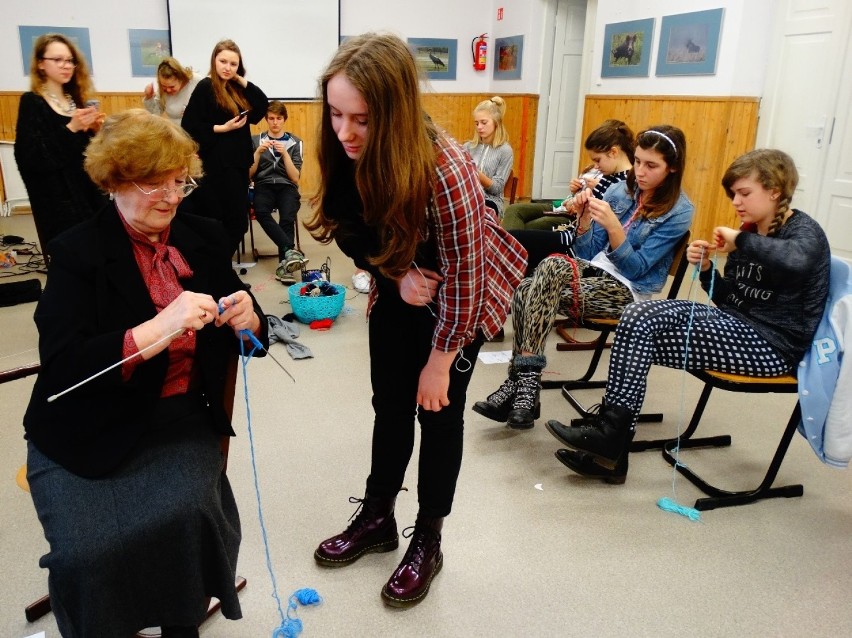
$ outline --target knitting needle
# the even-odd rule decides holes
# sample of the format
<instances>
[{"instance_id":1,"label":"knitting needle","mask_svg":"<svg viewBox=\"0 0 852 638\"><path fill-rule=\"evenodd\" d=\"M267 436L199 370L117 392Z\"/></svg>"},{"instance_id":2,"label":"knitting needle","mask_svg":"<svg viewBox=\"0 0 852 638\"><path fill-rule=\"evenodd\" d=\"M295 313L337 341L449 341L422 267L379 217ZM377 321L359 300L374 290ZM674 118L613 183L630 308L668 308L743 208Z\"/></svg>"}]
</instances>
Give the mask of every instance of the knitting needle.
<instances>
[{"instance_id":1,"label":"knitting needle","mask_svg":"<svg viewBox=\"0 0 852 638\"><path fill-rule=\"evenodd\" d=\"M295 379L283 365L269 352L249 329L244 329L239 332L248 336L253 345L266 353L291 379L295 383Z\"/></svg>"},{"instance_id":2,"label":"knitting needle","mask_svg":"<svg viewBox=\"0 0 852 638\"><path fill-rule=\"evenodd\" d=\"M94 379L117 367L150 349L182 333L184 329L181 328L155 342L144 348L97 373L59 393L49 396L46 402L51 402L72 391Z\"/></svg>"}]
</instances>

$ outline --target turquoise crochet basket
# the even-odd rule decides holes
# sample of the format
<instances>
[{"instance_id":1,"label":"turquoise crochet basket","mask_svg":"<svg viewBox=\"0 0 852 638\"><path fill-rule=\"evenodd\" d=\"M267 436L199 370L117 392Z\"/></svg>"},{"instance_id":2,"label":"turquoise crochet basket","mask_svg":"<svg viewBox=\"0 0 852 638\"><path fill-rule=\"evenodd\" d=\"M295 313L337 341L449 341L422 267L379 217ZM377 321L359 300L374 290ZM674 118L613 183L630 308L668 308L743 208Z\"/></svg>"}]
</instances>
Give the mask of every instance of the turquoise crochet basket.
<instances>
[{"instance_id":1,"label":"turquoise crochet basket","mask_svg":"<svg viewBox=\"0 0 852 638\"><path fill-rule=\"evenodd\" d=\"M300 322L308 324L314 321L326 319L336 320L344 306L346 288L339 284L331 284L338 293L334 295L313 297L300 295L301 289L309 284L304 282L300 282L289 286L288 293L293 313Z\"/></svg>"}]
</instances>

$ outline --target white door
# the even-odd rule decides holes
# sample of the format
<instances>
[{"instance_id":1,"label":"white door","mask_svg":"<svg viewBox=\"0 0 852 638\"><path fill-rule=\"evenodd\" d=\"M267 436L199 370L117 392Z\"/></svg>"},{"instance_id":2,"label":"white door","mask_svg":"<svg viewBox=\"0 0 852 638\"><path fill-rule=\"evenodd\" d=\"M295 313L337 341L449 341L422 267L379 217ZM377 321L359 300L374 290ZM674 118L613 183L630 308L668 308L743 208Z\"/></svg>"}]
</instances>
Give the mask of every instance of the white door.
<instances>
[{"instance_id":1,"label":"white door","mask_svg":"<svg viewBox=\"0 0 852 638\"><path fill-rule=\"evenodd\" d=\"M844 221L839 213L849 210L852 200L848 198L852 147L848 140L849 132L848 106L852 68L846 60L851 11L848 0L782 0L778 10L779 21L765 95L762 104L757 146L781 148L795 159L800 178L793 205L815 217L827 232L834 251L850 250L850 215ZM843 150L843 135L847 136L844 159Z\"/></svg>"},{"instance_id":2,"label":"white door","mask_svg":"<svg viewBox=\"0 0 852 638\"><path fill-rule=\"evenodd\" d=\"M841 73L842 80L834 118L827 126L826 139L828 146L828 154L819 195L814 214L827 233L833 254L848 259L852 259L852 111L849 107L852 102L852 45L847 44L847 49Z\"/></svg>"},{"instance_id":3,"label":"white door","mask_svg":"<svg viewBox=\"0 0 852 638\"><path fill-rule=\"evenodd\" d=\"M577 127L578 96L580 85L586 10L586 0L558 0L551 80L548 96L549 100L542 179L541 198L546 199L564 198L568 192L568 186L577 171L577 159L575 155L575 139Z\"/></svg>"}]
</instances>

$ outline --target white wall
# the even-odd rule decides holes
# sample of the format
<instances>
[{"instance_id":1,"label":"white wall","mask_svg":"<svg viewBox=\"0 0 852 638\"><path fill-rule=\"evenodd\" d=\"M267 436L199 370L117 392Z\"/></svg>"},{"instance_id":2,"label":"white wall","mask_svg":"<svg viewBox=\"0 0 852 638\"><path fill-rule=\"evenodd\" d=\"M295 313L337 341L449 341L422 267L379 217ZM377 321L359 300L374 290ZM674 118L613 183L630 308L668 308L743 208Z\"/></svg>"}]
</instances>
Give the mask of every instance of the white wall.
<instances>
[{"instance_id":1,"label":"white wall","mask_svg":"<svg viewBox=\"0 0 852 638\"><path fill-rule=\"evenodd\" d=\"M687 2L673 2L669 0L643 0L639 2L626 2L622 0L599 0L594 32L589 92L594 94L621 95L761 96L764 89L769 44L778 2L774 0L693 0ZM718 8L724 8L716 71L715 75L689 76L655 76L663 16ZM651 18L655 20L648 77L602 78L600 74L603 52L605 28L607 24Z\"/></svg>"},{"instance_id":2,"label":"white wall","mask_svg":"<svg viewBox=\"0 0 852 638\"><path fill-rule=\"evenodd\" d=\"M458 43L457 80L453 81L433 81L430 89L435 92L534 93L538 93L543 21L547 0L489 0L485 2L469 2L465 0L433 0L428 3L414 3L409 0L394 2L383 0L341 0L341 34L352 35L372 30L387 30L406 38L412 37L457 39ZM0 67L0 90L14 91L27 90L29 86L28 76L23 72L18 32L18 25L84 27L89 29L96 89L102 91L140 91L151 79L132 76L127 29L168 29L166 1L99 0L71 3L61 0L23 0L4 3L4 19L0 28L0 57L8 62ZM492 80L492 68L495 37L525 35L521 80ZM471 41L482 32L488 33L489 65L486 71L473 71L470 52ZM281 47L270 39L270 56L280 54ZM239 20L255 21L261 18L237 13ZM497 21L497 7L503 7L503 20ZM288 59L296 58L297 52L292 52Z\"/></svg>"},{"instance_id":3,"label":"white wall","mask_svg":"<svg viewBox=\"0 0 852 638\"><path fill-rule=\"evenodd\" d=\"M439 80L430 82L432 91L442 93L538 93L541 50L540 32L546 0L495 0L473 2L466 0L436 0L420 3L380 0L342 0L341 5L341 31L343 35L355 35L370 31L389 31L403 38L431 38L456 39L458 43L458 58L455 81ZM492 70L495 38L524 35L524 46L521 80L492 80ZM473 71L470 49L472 40L482 33L488 33L488 68L484 71ZM503 20L497 21L497 7L503 7Z\"/></svg>"},{"instance_id":4,"label":"white wall","mask_svg":"<svg viewBox=\"0 0 852 638\"><path fill-rule=\"evenodd\" d=\"M168 29L166 0L148 1L118 0L88 0L70 3L64 0L15 0L3 3L3 20L0 24L0 58L5 62L0 67L0 91L29 91L29 75L24 73L18 26L56 26L88 28L94 66L94 81L97 91L141 91L151 78L132 77L128 29Z\"/></svg>"}]
</instances>

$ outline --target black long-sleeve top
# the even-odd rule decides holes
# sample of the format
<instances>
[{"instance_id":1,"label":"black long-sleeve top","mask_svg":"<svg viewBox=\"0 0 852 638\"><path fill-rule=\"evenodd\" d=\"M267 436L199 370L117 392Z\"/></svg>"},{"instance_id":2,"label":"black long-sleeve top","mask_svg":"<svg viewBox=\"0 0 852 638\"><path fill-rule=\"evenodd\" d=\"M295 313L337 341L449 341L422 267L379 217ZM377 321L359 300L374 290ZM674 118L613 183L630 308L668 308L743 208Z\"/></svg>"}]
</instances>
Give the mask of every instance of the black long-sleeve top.
<instances>
[{"instance_id":1,"label":"black long-sleeve top","mask_svg":"<svg viewBox=\"0 0 852 638\"><path fill-rule=\"evenodd\" d=\"M15 160L26 188L43 251L47 249L47 244L58 234L84 220L90 218L107 203L107 198L94 184L83 169L84 154L93 132L72 132L66 127L71 118L60 114L53 110L43 97L32 92L22 94L19 106L14 150Z\"/></svg>"},{"instance_id":2,"label":"black long-sleeve top","mask_svg":"<svg viewBox=\"0 0 852 638\"><path fill-rule=\"evenodd\" d=\"M205 167L205 171L215 170L216 166L245 167L246 172L253 162L253 148L249 124L256 124L266 116L268 99L262 90L249 81L245 90L245 96L249 103L251 109L247 116L247 124L239 128L223 133L215 133L212 127L226 123L235 116L217 103L210 78L204 78L198 84L192 94L184 112L181 125L200 146L199 155Z\"/></svg>"}]
</instances>

